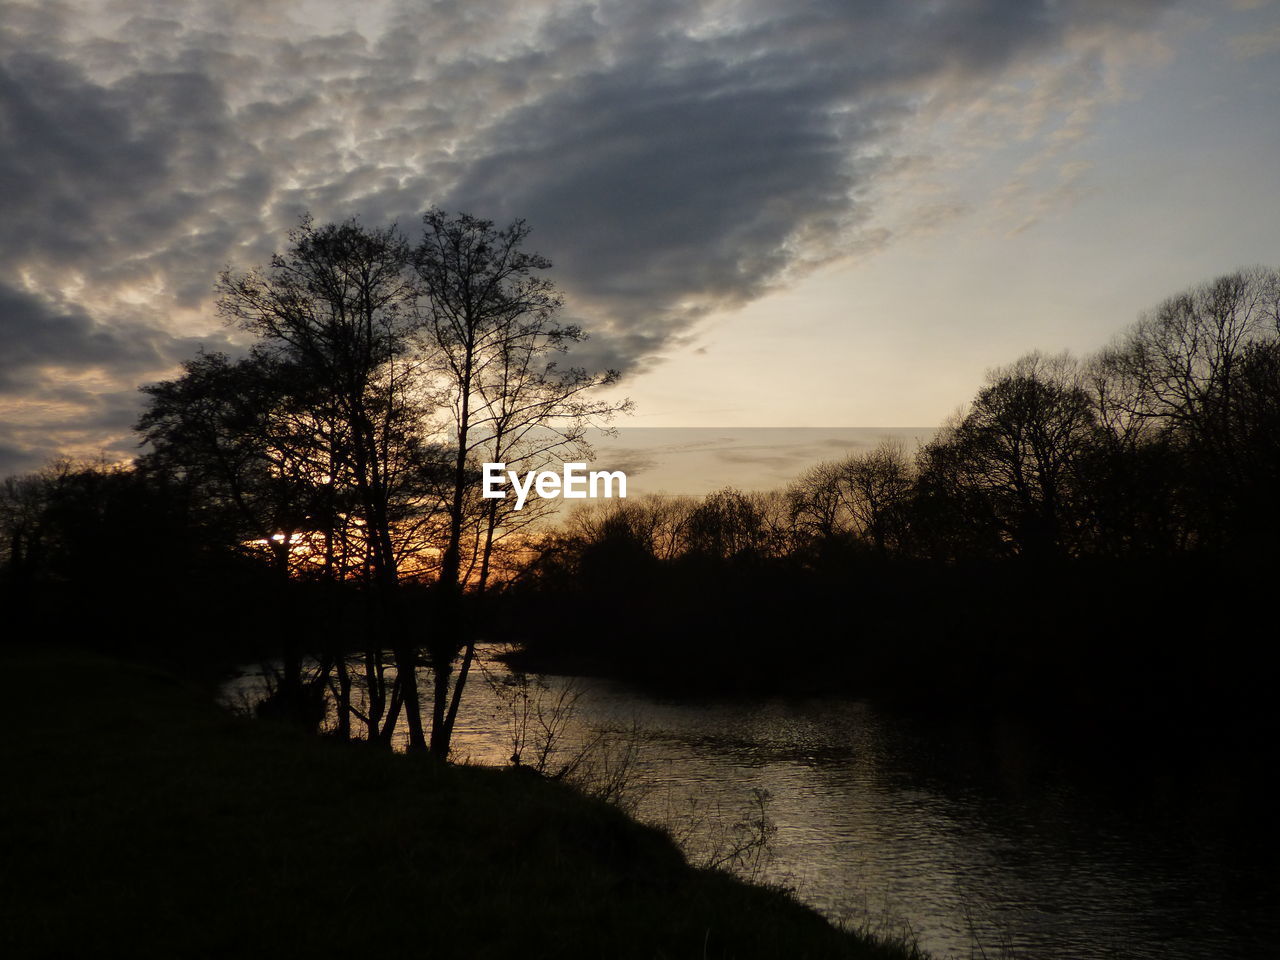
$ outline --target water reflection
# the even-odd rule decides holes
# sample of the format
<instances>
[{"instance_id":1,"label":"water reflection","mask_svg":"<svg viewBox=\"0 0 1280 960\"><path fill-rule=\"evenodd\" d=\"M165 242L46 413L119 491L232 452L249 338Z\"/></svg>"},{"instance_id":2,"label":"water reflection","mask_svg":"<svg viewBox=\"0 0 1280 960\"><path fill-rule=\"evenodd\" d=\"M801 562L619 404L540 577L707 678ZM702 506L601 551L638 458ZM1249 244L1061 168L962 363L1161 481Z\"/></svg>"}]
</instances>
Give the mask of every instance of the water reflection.
<instances>
[{"instance_id":1,"label":"water reflection","mask_svg":"<svg viewBox=\"0 0 1280 960\"><path fill-rule=\"evenodd\" d=\"M637 774L644 785L637 813L643 818L691 830L685 841L696 853L756 789L768 790L777 831L765 879L788 884L805 900L833 918L858 921L885 913L907 920L924 948L940 956L997 956L1005 945L1021 958L1257 958L1274 956L1280 925L1275 907L1279 890L1269 865L1181 808L1174 812L1115 804L1067 778L1046 776L1033 740L1017 729L995 729L983 737L911 721L863 703L825 698L686 701L651 697L606 679L578 679L582 694L562 749L568 753L600 729L626 731L638 723L644 737ZM503 688L504 667L488 662L494 684L471 683L455 734L456 759L504 765L511 755L509 688ZM232 688L252 698L263 682L251 673ZM546 677L549 698L571 681Z\"/></svg>"}]
</instances>

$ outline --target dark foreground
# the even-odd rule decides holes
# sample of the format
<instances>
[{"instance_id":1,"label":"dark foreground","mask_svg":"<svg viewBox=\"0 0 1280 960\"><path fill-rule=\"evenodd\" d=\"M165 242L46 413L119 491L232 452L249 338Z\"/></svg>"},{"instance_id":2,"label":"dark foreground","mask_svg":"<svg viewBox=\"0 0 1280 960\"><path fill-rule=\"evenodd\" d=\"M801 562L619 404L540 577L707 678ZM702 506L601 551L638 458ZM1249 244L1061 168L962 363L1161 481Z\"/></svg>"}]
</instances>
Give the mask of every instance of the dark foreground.
<instances>
[{"instance_id":1,"label":"dark foreground","mask_svg":"<svg viewBox=\"0 0 1280 960\"><path fill-rule=\"evenodd\" d=\"M375 955L381 957L906 957L837 929L784 894L688 866L666 834L628 820L619 810L533 776L480 768L448 767L316 739L229 717L211 705L207 691L160 670L68 653L16 654L2 654L13 697L2 757L5 774L0 826L0 953L7 957L49 956L214 957Z\"/></svg>"}]
</instances>

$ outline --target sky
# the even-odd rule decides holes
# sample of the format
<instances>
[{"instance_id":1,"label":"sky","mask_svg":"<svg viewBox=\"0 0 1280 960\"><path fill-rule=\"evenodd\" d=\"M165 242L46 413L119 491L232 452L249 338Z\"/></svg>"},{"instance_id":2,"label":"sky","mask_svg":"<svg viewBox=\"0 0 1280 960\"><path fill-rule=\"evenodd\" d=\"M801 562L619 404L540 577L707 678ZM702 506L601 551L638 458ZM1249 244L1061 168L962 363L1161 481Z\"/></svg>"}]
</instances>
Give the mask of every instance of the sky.
<instances>
[{"instance_id":1,"label":"sky","mask_svg":"<svg viewBox=\"0 0 1280 960\"><path fill-rule=\"evenodd\" d=\"M885 443L896 447L910 457L937 432L935 428L865 427L648 427L629 425L607 431L592 431L587 435L595 456L587 463L587 470L622 471L626 476L626 496L703 495L729 487L739 491L781 491L793 483L806 469L816 464L866 454ZM575 505L562 500L557 506L571 508Z\"/></svg>"},{"instance_id":2,"label":"sky","mask_svg":"<svg viewBox=\"0 0 1280 960\"><path fill-rule=\"evenodd\" d=\"M926 428L940 423L979 388L985 371L1034 348L1088 353L1167 296L1240 266L1280 262L1280 3L1261 0L926 0L705 0L377 2L8 2L0 3L0 475L36 469L54 455L131 457L142 384L171 376L199 349L244 349L214 313L214 280L221 269L262 265L302 214L414 228L431 205L533 226L530 247L551 258L568 319L592 332L575 362L624 371L617 393L635 400L634 428Z\"/></svg>"}]
</instances>

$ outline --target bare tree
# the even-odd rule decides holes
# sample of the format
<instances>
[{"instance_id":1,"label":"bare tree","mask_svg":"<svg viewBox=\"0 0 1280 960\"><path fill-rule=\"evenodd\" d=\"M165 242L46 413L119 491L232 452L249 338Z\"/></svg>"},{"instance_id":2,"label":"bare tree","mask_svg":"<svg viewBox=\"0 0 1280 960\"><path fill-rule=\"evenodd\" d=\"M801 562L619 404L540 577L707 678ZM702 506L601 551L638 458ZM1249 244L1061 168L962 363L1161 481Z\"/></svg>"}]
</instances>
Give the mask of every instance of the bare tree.
<instances>
[{"instance_id":1,"label":"bare tree","mask_svg":"<svg viewBox=\"0 0 1280 960\"><path fill-rule=\"evenodd\" d=\"M1171 297L1146 315L1093 362L1091 378L1094 396L1111 450L1112 480L1118 477L1132 503L1155 499L1162 504L1155 539L1179 545L1222 548L1251 522L1244 517L1266 511L1267 498L1259 494L1260 478L1267 475L1265 438L1247 425L1258 420L1258 384L1267 379L1267 354L1280 331L1280 271L1254 268L1225 275Z\"/></svg>"},{"instance_id":2,"label":"bare tree","mask_svg":"<svg viewBox=\"0 0 1280 960\"><path fill-rule=\"evenodd\" d=\"M849 533L851 528L848 506L848 492L845 485L846 475L841 463L834 461L824 461L809 468L789 486L787 491L792 529L801 540L831 541L838 536Z\"/></svg>"},{"instance_id":3,"label":"bare tree","mask_svg":"<svg viewBox=\"0 0 1280 960\"><path fill-rule=\"evenodd\" d=\"M845 460L819 463L804 473L787 491L792 529L802 539L827 541L844 536L856 536L871 542L881 553L894 544L903 521L902 511L913 487L913 467L900 443L886 439L869 452L849 455Z\"/></svg>"},{"instance_id":4,"label":"bare tree","mask_svg":"<svg viewBox=\"0 0 1280 960\"><path fill-rule=\"evenodd\" d=\"M763 557L775 552L777 527L773 522L773 504L769 498L726 487L707 495L690 513L687 523L688 552L721 559Z\"/></svg>"},{"instance_id":5,"label":"bare tree","mask_svg":"<svg viewBox=\"0 0 1280 960\"><path fill-rule=\"evenodd\" d=\"M1077 364L1067 353L1049 357L1037 352L1026 355L1008 367L993 371L963 418L926 447L922 458L925 486L948 491L954 513L968 500L977 500L1002 537L1016 552L1038 556L1058 555L1069 547L1076 518L1073 496L1078 487L1079 468L1098 433L1093 405L1080 382Z\"/></svg>"},{"instance_id":6,"label":"bare tree","mask_svg":"<svg viewBox=\"0 0 1280 960\"><path fill-rule=\"evenodd\" d=\"M559 369L555 356L586 337L581 330L555 319L563 300L543 273L551 264L546 258L522 249L530 229L522 219L498 229L491 221L433 210L424 215L424 239L413 256L421 298L423 351L432 358L433 396L451 415L450 445L454 448L447 529L439 568L436 617L428 641L434 678L431 749L442 758L448 755L453 726L474 653L475 631L463 618L462 594L471 565L464 562L470 506L481 507L470 539L478 564L475 583L483 591L491 575L494 546L504 535L519 531L534 514L515 514L504 501L475 499L477 458L533 470L554 458L584 458L590 453L584 439L587 426L627 406L590 400L589 392L616 382L618 372L591 373L579 368ZM452 683L453 665L460 652L463 660Z\"/></svg>"},{"instance_id":7,"label":"bare tree","mask_svg":"<svg viewBox=\"0 0 1280 960\"><path fill-rule=\"evenodd\" d=\"M841 465L842 485L847 488L846 504L860 534L882 552L895 543L901 527L903 507L911 492L914 477L912 466L900 442L885 439L868 453L851 457Z\"/></svg>"},{"instance_id":8,"label":"bare tree","mask_svg":"<svg viewBox=\"0 0 1280 960\"><path fill-rule=\"evenodd\" d=\"M40 475L8 476L0 484L0 572L6 582L16 585L33 579L41 566L45 551L45 512L48 500L47 485Z\"/></svg>"},{"instance_id":9,"label":"bare tree","mask_svg":"<svg viewBox=\"0 0 1280 960\"><path fill-rule=\"evenodd\" d=\"M1221 423L1229 417L1244 347L1280 332L1280 271L1254 268L1222 276L1169 298L1139 321L1107 354L1105 367L1114 379L1125 386L1121 408L1132 417L1157 420L1176 425L1209 442L1216 442Z\"/></svg>"},{"instance_id":10,"label":"bare tree","mask_svg":"<svg viewBox=\"0 0 1280 960\"><path fill-rule=\"evenodd\" d=\"M259 409L260 421L243 428L243 435L260 439L258 454L270 476L293 476L300 491L293 508L303 513L287 531L272 534L290 554L296 529L318 532L323 541L323 565L328 575L358 576L371 587L366 670L373 703L367 716L370 736L389 737L403 708L412 749L425 749L417 685L418 645L410 641L400 589L400 570L415 523L436 507L433 452L422 431L425 411L419 388L421 358L412 354L416 295L407 243L394 228L370 229L352 221L318 227L307 217L291 235L288 251L273 257L268 268L241 275L222 274L219 307L224 318L259 337L254 355L264 386L276 391L278 401ZM390 639L397 666L394 691L386 697L380 651L383 638ZM154 444L163 438L154 428L148 436Z\"/></svg>"}]
</instances>

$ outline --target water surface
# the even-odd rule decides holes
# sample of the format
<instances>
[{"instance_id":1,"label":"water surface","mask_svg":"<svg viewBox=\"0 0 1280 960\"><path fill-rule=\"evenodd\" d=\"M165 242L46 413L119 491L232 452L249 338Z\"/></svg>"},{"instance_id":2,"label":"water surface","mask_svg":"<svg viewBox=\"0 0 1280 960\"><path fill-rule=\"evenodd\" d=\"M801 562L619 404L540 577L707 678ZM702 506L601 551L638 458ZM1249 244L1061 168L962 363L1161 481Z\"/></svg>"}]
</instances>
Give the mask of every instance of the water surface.
<instances>
[{"instance_id":1,"label":"water surface","mask_svg":"<svg viewBox=\"0 0 1280 960\"><path fill-rule=\"evenodd\" d=\"M1163 790L1065 772L1044 761L1042 743L1016 726L981 728L920 721L861 702L835 698L698 700L657 697L611 680L546 677L524 689L513 687L504 667L490 661L488 683L481 674L470 684L455 736L456 759L503 764L513 755L512 716L540 703L546 718L567 683L580 693L552 766L600 730L611 731L613 758L638 734L638 756L631 779L638 815L679 832L695 862L736 835L732 826L750 812L753 791L768 791L766 813L777 829L759 878L792 886L800 898L837 920L907 923L923 947L938 956L1013 956L1057 960L1121 957L1174 959L1275 957L1280 935L1280 890L1264 845L1249 840L1272 835L1271 823L1237 823L1231 806L1205 784L1173 776ZM538 715L531 708L523 759L533 763ZM237 683L246 690L256 683L250 676Z\"/></svg>"}]
</instances>

